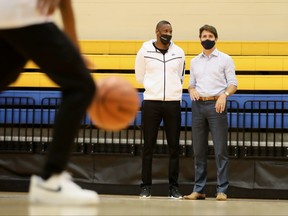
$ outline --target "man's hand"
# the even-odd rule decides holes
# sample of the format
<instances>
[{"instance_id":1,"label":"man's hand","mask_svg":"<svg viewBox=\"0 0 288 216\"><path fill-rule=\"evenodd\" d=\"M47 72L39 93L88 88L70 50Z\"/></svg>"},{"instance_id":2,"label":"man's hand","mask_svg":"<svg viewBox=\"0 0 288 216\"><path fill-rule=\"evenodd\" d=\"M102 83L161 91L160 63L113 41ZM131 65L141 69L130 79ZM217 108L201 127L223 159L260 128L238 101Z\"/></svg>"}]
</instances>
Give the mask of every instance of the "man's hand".
<instances>
[{"instance_id":1,"label":"man's hand","mask_svg":"<svg viewBox=\"0 0 288 216\"><path fill-rule=\"evenodd\" d=\"M221 94L223 95L220 95L216 102L215 108L217 113L221 113L225 110L227 97L225 94Z\"/></svg>"},{"instance_id":2,"label":"man's hand","mask_svg":"<svg viewBox=\"0 0 288 216\"><path fill-rule=\"evenodd\" d=\"M187 89L189 90L190 99L194 101L199 100L199 96L200 97L198 92L193 88L192 88Z\"/></svg>"},{"instance_id":3,"label":"man's hand","mask_svg":"<svg viewBox=\"0 0 288 216\"><path fill-rule=\"evenodd\" d=\"M37 0L37 7L36 5L38 12L39 10L39 13L43 15L48 16L54 13L59 4L60 0Z\"/></svg>"}]
</instances>

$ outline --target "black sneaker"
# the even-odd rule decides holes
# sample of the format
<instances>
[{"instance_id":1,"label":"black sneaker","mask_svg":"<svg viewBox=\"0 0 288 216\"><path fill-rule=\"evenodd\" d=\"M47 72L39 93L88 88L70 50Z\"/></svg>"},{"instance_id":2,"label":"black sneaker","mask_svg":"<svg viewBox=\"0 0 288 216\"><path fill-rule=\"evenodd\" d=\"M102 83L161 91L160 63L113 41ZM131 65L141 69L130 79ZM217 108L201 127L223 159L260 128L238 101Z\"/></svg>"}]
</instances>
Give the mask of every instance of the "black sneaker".
<instances>
[{"instance_id":1,"label":"black sneaker","mask_svg":"<svg viewBox=\"0 0 288 216\"><path fill-rule=\"evenodd\" d=\"M182 199L183 197L181 193L179 192L178 187L173 186L169 188L169 196L167 197L174 199Z\"/></svg>"},{"instance_id":2,"label":"black sneaker","mask_svg":"<svg viewBox=\"0 0 288 216\"><path fill-rule=\"evenodd\" d=\"M140 198L150 198L151 196L151 187L149 186L145 186L141 187L141 189Z\"/></svg>"}]
</instances>

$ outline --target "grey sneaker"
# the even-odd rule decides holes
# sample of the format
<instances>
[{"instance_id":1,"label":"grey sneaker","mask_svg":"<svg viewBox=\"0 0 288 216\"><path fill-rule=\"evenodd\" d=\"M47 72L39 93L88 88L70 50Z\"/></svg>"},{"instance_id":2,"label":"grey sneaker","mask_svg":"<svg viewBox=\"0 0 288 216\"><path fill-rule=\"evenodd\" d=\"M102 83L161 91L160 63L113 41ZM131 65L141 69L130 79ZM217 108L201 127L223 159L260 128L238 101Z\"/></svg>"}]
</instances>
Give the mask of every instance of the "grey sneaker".
<instances>
[{"instance_id":1,"label":"grey sneaker","mask_svg":"<svg viewBox=\"0 0 288 216\"><path fill-rule=\"evenodd\" d=\"M141 187L141 189L140 198L150 198L151 196L151 187L149 186L145 186Z\"/></svg>"},{"instance_id":2,"label":"grey sneaker","mask_svg":"<svg viewBox=\"0 0 288 216\"><path fill-rule=\"evenodd\" d=\"M167 197L174 199L182 199L183 197L181 193L179 192L178 187L173 186L169 188L169 196Z\"/></svg>"}]
</instances>

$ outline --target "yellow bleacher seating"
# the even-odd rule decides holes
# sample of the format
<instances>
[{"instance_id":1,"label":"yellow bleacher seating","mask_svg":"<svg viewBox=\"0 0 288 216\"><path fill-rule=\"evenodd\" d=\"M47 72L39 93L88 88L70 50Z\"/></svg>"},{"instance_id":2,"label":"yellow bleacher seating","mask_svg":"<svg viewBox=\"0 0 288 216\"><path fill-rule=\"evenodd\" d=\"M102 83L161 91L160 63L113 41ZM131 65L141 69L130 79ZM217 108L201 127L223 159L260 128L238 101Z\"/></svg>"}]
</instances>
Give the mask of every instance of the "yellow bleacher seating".
<instances>
[{"instance_id":1,"label":"yellow bleacher seating","mask_svg":"<svg viewBox=\"0 0 288 216\"><path fill-rule=\"evenodd\" d=\"M257 55L264 56L269 56L288 55L288 42L251 42L218 41L217 44L218 49L230 55L253 56ZM132 55L136 54L142 45L143 41L117 40L113 41L105 40L86 40L84 41L80 41L80 45L82 53L87 54L122 54L120 55L128 54ZM199 41L175 41L176 44L183 48L184 52L188 55L196 55L201 52L202 48Z\"/></svg>"},{"instance_id":2,"label":"yellow bleacher seating","mask_svg":"<svg viewBox=\"0 0 288 216\"><path fill-rule=\"evenodd\" d=\"M248 75L250 76L242 75L236 75L239 83L238 89L241 90L288 90L288 76L276 75ZM44 73L36 72L30 73L26 73L22 73L17 81L10 86L13 87L39 87L37 88L46 87L52 88L58 86L50 80ZM100 79L104 77L111 76L119 76L124 77L132 83L134 87L140 89L144 87L135 81L135 74L107 73L93 73L92 75L95 80ZM187 89L189 81L189 75L185 75L183 87L185 89Z\"/></svg>"},{"instance_id":3,"label":"yellow bleacher seating","mask_svg":"<svg viewBox=\"0 0 288 216\"><path fill-rule=\"evenodd\" d=\"M232 56L235 63L236 69L238 71L288 71L288 56ZM106 55L108 54L102 55L91 55L85 55L89 60L95 64L95 68L90 69L109 70L134 70L135 55ZM28 62L24 68L35 69L39 67L32 62ZM189 70L190 66L190 60L195 56L186 56L186 70Z\"/></svg>"},{"instance_id":4,"label":"yellow bleacher seating","mask_svg":"<svg viewBox=\"0 0 288 216\"><path fill-rule=\"evenodd\" d=\"M287 85L288 75L284 74L288 71L288 42L238 42L228 41L222 42L220 40L217 44L218 49L230 55L233 59L235 63L237 72L249 72L245 75L237 75L239 82L239 89L246 90L288 90L288 83ZM92 74L96 79L105 76L122 76L131 81L136 88L143 88L140 84L136 83L135 76L133 73L136 54L144 41L135 41L129 40L125 41L119 40L112 41L106 40L86 40L80 42L81 52L92 62L96 65L93 69L97 71ZM54 83L48 79L46 75L40 72L29 73L29 69L36 69L39 67L32 62L28 62L25 68L25 73L22 73L19 79L11 87L57 87ZM190 61L193 57L201 52L202 48L198 41L176 41L176 43L184 49L186 56L186 70L189 71L190 65ZM188 87L189 76L187 73L184 84L184 88ZM269 72L269 75L254 75L258 72ZM107 73L100 74L102 70L111 70L111 74ZM124 72L114 73L118 70L126 70L131 73L122 73ZM274 72L279 73L277 75L273 75ZM283 75L279 74L281 71ZM99 73L96 69L100 70Z\"/></svg>"}]
</instances>

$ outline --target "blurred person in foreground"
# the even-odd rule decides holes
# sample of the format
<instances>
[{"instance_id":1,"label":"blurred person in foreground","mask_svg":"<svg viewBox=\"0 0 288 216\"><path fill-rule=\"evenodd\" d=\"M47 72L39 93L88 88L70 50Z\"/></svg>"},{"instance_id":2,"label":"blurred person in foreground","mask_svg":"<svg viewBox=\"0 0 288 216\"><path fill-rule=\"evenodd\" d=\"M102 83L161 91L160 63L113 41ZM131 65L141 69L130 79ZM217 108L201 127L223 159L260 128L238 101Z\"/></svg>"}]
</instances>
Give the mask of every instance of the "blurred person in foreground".
<instances>
[{"instance_id":1,"label":"blurred person in foreground","mask_svg":"<svg viewBox=\"0 0 288 216\"><path fill-rule=\"evenodd\" d=\"M91 101L95 93L96 89L94 82L85 64L86 62L81 55L77 43L77 39L74 15L72 7L71 0L0 0L0 63L1 67L0 72L0 90L3 91L12 83L16 81L22 69L28 60L35 62L48 77L61 87L62 93L61 104L55 120L54 126L53 141L49 144L47 156L42 171L39 175L32 175L29 190L29 199L31 203L40 203L56 205L66 204L81 205L99 203L99 198L97 193L93 191L87 190L81 188L73 182L71 177L65 170L69 160L75 135L77 134L82 120ZM59 7L63 21L65 33L57 27L53 21L52 16Z\"/></svg>"}]
</instances>

